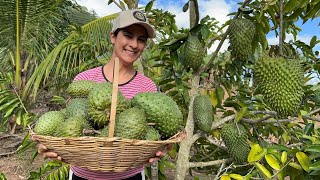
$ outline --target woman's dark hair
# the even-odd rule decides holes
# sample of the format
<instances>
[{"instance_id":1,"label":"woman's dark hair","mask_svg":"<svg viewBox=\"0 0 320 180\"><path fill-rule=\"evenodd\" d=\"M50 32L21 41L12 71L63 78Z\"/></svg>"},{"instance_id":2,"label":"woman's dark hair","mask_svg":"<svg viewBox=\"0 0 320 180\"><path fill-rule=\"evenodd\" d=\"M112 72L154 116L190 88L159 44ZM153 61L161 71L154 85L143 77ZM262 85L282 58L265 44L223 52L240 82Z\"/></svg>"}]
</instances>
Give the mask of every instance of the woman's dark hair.
<instances>
[{"instance_id":1,"label":"woman's dark hair","mask_svg":"<svg viewBox=\"0 0 320 180\"><path fill-rule=\"evenodd\" d=\"M114 35L117 36L121 29L122 28L119 28L114 31Z\"/></svg>"}]
</instances>

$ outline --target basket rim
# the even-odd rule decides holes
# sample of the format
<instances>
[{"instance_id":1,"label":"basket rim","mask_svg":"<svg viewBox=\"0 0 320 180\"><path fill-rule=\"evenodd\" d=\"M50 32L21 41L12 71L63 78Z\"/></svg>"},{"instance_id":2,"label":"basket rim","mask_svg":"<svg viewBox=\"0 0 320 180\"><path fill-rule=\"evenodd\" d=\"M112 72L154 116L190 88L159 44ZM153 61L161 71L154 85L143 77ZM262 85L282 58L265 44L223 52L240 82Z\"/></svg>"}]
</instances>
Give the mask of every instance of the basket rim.
<instances>
[{"instance_id":1,"label":"basket rim","mask_svg":"<svg viewBox=\"0 0 320 180\"><path fill-rule=\"evenodd\" d=\"M118 137L98 137L90 136L70 137L57 137L45 135L36 134L30 127L29 132L29 133L33 140L38 141L39 139L43 139L62 140L73 140L75 141L96 140L108 142L128 142L136 144L146 144L150 143L159 144L168 144L177 143L181 141L185 138L186 138L186 134L184 130L182 131L180 131L173 136L168 139L164 140L153 141L151 140L129 139Z\"/></svg>"}]
</instances>

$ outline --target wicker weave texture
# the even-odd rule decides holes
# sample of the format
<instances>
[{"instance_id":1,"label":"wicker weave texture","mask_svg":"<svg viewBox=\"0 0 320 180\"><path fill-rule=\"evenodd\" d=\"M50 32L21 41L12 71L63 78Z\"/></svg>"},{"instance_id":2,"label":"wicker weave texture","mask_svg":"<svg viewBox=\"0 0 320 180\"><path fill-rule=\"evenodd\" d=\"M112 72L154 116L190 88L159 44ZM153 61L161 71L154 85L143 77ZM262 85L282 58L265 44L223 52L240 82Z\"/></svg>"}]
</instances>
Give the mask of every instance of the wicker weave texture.
<instances>
[{"instance_id":1,"label":"wicker weave texture","mask_svg":"<svg viewBox=\"0 0 320 180\"><path fill-rule=\"evenodd\" d=\"M59 154L63 159L63 161L69 164L86 168L91 170L113 172L121 172L147 164L150 158L154 157L156 152L164 149L167 144L178 143L181 139L181 133L180 133L168 140L160 141L135 140L125 139L114 137L115 138L97 137L88 137L90 136L82 137L69 138L46 136L38 135L32 132L30 133L33 139L44 145L49 149Z\"/></svg>"}]
</instances>

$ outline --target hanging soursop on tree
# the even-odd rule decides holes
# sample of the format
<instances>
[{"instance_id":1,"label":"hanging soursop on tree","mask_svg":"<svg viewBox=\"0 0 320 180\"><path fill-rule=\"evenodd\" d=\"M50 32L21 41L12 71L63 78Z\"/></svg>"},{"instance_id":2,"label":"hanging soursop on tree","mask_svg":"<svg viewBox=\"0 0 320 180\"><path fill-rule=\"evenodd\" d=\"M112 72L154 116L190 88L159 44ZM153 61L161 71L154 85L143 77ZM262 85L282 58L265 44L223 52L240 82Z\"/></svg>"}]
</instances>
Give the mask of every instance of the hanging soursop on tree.
<instances>
[{"instance_id":1,"label":"hanging soursop on tree","mask_svg":"<svg viewBox=\"0 0 320 180\"><path fill-rule=\"evenodd\" d=\"M203 62L204 54L205 56L205 51L203 46L197 36L193 35L190 35L186 41L183 48L184 53L183 56L183 64L185 67L189 67L195 70L199 68Z\"/></svg>"},{"instance_id":2,"label":"hanging soursop on tree","mask_svg":"<svg viewBox=\"0 0 320 180\"><path fill-rule=\"evenodd\" d=\"M199 95L195 97L193 107L193 117L198 129L205 132L209 132L211 129L212 124L213 120L213 113L211 101L209 97L205 95Z\"/></svg>"},{"instance_id":3,"label":"hanging soursop on tree","mask_svg":"<svg viewBox=\"0 0 320 180\"><path fill-rule=\"evenodd\" d=\"M232 56L242 61L246 61L249 59L249 55L252 54L252 43L255 33L255 24L251 21L247 19L239 18L237 18L232 21L230 25L230 29L229 40L230 46L229 46L231 53Z\"/></svg>"},{"instance_id":4,"label":"hanging soursop on tree","mask_svg":"<svg viewBox=\"0 0 320 180\"><path fill-rule=\"evenodd\" d=\"M303 86L304 82L304 74L302 68L297 61L281 58L277 58L263 57L258 60L254 68L254 82L255 86L259 89L264 97L265 101L269 104L272 109L278 113L279 117L286 117L294 114L298 109L304 94Z\"/></svg>"},{"instance_id":5,"label":"hanging soursop on tree","mask_svg":"<svg viewBox=\"0 0 320 180\"><path fill-rule=\"evenodd\" d=\"M233 123L226 123L228 124L224 124L221 130L221 137L225 144L227 148L227 150L230 156L238 163L245 163L247 160L248 154L249 156L250 147L247 141L248 137L247 131L243 125L239 124L237 126Z\"/></svg>"},{"instance_id":6,"label":"hanging soursop on tree","mask_svg":"<svg viewBox=\"0 0 320 180\"><path fill-rule=\"evenodd\" d=\"M156 92L143 92L145 93L140 93L134 96L132 100L132 105L139 108L144 110L146 114L147 122L150 123L155 123L154 128L157 129L164 139L170 137L179 132L180 128L181 129L183 118L182 114L178 106L174 100L170 97L162 93Z\"/></svg>"}]
</instances>

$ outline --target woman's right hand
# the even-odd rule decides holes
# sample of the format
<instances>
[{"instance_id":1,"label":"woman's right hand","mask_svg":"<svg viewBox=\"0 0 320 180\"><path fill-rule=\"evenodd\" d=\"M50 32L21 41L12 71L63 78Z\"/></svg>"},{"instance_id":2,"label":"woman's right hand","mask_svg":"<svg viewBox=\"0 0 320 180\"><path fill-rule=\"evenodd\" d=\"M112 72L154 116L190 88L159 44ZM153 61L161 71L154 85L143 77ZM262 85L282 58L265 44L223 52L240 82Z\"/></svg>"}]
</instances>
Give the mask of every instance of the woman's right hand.
<instances>
[{"instance_id":1,"label":"woman's right hand","mask_svg":"<svg viewBox=\"0 0 320 180\"><path fill-rule=\"evenodd\" d=\"M48 150L48 148L42 144L39 144L38 149L38 153L44 157L44 158L48 158L56 160L62 160L62 158L56 153L52 151Z\"/></svg>"}]
</instances>

